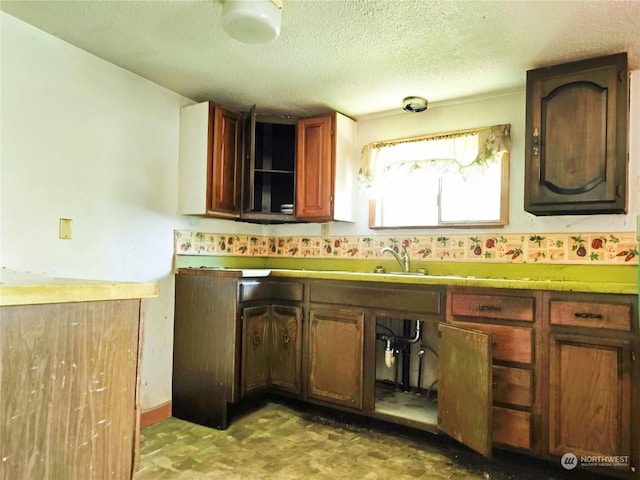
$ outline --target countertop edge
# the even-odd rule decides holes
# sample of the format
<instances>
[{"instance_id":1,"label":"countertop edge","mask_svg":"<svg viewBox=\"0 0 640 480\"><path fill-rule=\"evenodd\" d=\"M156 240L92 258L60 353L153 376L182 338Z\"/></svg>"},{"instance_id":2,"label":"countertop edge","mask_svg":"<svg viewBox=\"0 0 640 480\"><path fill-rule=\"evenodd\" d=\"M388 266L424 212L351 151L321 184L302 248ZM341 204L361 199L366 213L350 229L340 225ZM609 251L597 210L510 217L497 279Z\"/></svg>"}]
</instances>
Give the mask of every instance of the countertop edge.
<instances>
[{"instance_id":1,"label":"countertop edge","mask_svg":"<svg viewBox=\"0 0 640 480\"><path fill-rule=\"evenodd\" d=\"M538 290L576 292L589 293L629 294L638 295L638 282L593 282L574 280L555 280L520 278L497 278L451 275L423 275L413 274L407 275L399 274L326 270L269 269L271 273L266 277L255 277L263 280L270 277L285 278L314 279L402 284L441 286L447 287L452 286L486 288ZM176 273L196 275L203 275L210 274L241 277L240 269L226 268L194 268L184 267L176 269ZM243 277L249 279L254 277Z\"/></svg>"},{"instance_id":2,"label":"countertop edge","mask_svg":"<svg viewBox=\"0 0 640 480\"><path fill-rule=\"evenodd\" d=\"M575 281L559 281L528 279L515 279L477 278L454 276L391 275L387 274L350 272L316 271L300 271L284 270L272 270L271 275L275 277L310 278L334 280L345 280L403 284L452 286L522 289L535 290L568 291L591 293L638 294L638 284L634 283L610 282L606 283Z\"/></svg>"},{"instance_id":3,"label":"countertop edge","mask_svg":"<svg viewBox=\"0 0 640 480\"><path fill-rule=\"evenodd\" d=\"M0 285L0 306L34 305L39 304L84 302L152 298L158 296L158 286L154 283L88 283L74 284L12 285Z\"/></svg>"}]
</instances>

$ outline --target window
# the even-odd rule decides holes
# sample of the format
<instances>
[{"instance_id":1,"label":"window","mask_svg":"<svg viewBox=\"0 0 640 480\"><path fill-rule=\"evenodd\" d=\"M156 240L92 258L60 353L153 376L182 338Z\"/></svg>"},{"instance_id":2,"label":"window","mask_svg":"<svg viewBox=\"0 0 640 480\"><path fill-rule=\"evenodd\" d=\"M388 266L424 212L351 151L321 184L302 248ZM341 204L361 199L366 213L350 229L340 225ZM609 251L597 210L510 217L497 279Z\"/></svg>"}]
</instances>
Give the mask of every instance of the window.
<instances>
[{"instance_id":1,"label":"window","mask_svg":"<svg viewBox=\"0 0 640 480\"><path fill-rule=\"evenodd\" d=\"M492 127L368 144L363 149L363 164L359 174L361 189L369 193L370 199L370 228L385 228L453 226L501 226L508 223L508 188L510 125L498 125Z\"/></svg>"}]
</instances>

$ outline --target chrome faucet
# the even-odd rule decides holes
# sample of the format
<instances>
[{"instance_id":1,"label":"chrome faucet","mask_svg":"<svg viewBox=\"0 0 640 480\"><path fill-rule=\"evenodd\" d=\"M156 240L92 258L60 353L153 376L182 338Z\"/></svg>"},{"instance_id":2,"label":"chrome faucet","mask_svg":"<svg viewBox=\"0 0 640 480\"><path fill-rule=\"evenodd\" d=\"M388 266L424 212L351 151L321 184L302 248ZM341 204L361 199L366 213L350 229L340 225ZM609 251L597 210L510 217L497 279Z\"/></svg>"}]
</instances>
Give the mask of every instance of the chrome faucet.
<instances>
[{"instance_id":1,"label":"chrome faucet","mask_svg":"<svg viewBox=\"0 0 640 480\"><path fill-rule=\"evenodd\" d=\"M391 253L395 258L405 273L410 272L410 261L408 253L406 247L402 246L402 251L399 255L393 248L389 247L385 247L380 250L377 254L381 255L387 252Z\"/></svg>"}]
</instances>

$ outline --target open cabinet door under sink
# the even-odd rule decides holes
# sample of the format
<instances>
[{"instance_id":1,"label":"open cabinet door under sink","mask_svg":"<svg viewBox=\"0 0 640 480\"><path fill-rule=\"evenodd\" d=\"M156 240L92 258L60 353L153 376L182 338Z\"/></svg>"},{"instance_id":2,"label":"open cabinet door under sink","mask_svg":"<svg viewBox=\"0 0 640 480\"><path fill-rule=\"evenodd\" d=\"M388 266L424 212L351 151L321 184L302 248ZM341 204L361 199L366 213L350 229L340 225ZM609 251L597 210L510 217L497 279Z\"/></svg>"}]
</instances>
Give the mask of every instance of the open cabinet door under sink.
<instances>
[{"instance_id":1,"label":"open cabinet door under sink","mask_svg":"<svg viewBox=\"0 0 640 480\"><path fill-rule=\"evenodd\" d=\"M487 457L491 458L492 434L492 401L491 334L445 324L439 324L440 341L439 359L438 428L456 440Z\"/></svg>"}]
</instances>

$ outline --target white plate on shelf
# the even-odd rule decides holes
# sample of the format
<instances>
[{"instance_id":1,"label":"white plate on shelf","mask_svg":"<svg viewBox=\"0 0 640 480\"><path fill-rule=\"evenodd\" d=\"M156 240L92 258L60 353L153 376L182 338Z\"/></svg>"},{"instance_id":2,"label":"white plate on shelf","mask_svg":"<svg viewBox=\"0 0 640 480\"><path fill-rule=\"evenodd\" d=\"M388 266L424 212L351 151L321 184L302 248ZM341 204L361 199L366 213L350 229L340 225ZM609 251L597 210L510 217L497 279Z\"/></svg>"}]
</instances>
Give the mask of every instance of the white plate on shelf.
<instances>
[{"instance_id":1,"label":"white plate on shelf","mask_svg":"<svg viewBox=\"0 0 640 480\"><path fill-rule=\"evenodd\" d=\"M280 212L286 214L293 214L294 208L293 204L281 204L280 208Z\"/></svg>"}]
</instances>

